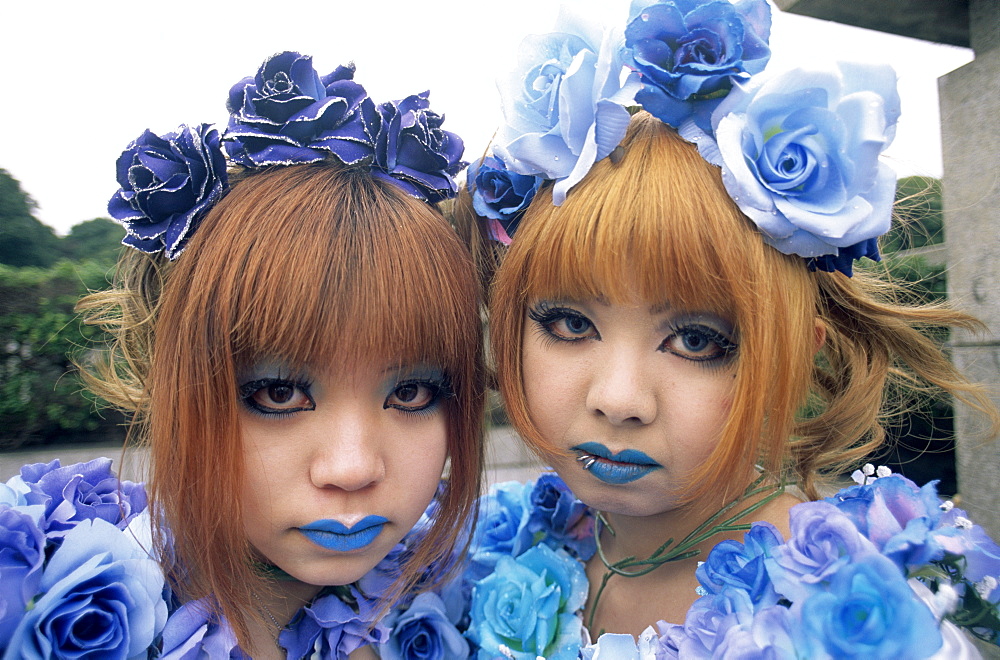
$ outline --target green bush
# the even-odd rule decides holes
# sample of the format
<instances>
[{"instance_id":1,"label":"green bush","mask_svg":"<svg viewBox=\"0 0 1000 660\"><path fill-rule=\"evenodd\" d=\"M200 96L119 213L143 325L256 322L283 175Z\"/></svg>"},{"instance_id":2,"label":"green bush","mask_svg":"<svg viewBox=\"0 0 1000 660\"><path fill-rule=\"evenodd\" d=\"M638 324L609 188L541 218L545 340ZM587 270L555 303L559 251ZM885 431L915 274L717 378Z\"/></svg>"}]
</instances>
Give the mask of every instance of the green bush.
<instances>
[{"instance_id":1,"label":"green bush","mask_svg":"<svg viewBox=\"0 0 1000 660\"><path fill-rule=\"evenodd\" d=\"M84 324L72 308L84 292L108 287L108 265L93 261L77 262L61 261L50 268L14 267L0 264L0 449L11 449L22 445L91 439L97 434L104 439L109 433L121 436L121 415L99 410L94 399L86 391L72 365L71 356L77 355L98 338L99 331Z\"/></svg>"}]
</instances>

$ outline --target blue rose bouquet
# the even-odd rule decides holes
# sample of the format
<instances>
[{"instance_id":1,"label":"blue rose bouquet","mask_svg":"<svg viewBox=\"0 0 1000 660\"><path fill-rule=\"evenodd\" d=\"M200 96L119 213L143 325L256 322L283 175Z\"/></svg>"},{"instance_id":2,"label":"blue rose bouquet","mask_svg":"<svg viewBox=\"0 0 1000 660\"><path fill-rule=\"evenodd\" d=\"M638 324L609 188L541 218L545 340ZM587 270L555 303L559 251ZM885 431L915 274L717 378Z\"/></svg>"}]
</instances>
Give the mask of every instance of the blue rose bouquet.
<instances>
[{"instance_id":1,"label":"blue rose bouquet","mask_svg":"<svg viewBox=\"0 0 1000 660\"><path fill-rule=\"evenodd\" d=\"M25 466L19 474L0 486L0 649L4 659L65 657L146 658L148 650L158 640L167 618L165 580L157 562L149 554L149 526L146 495L142 485L119 481L111 472L111 460L103 458L65 467L59 461Z\"/></svg>"},{"instance_id":2,"label":"blue rose bouquet","mask_svg":"<svg viewBox=\"0 0 1000 660\"><path fill-rule=\"evenodd\" d=\"M498 484L482 500L468 560L460 577L447 587L449 604L445 607L430 599L408 618L422 626L409 649L383 658L453 658L443 651L422 655L415 649L441 648L460 630L472 648L471 657L533 660L537 657L594 660L661 660L665 658L757 657L784 658L882 657L941 658L978 657L963 629L995 645L999 638L1000 548L962 511L938 498L933 482L921 488L901 476L868 466L854 475L858 484L822 501L799 504L790 511L790 538L786 540L771 523L755 522L742 541L721 541L697 567L700 597L679 625L660 621L636 638L626 634L604 634L591 644L587 638L581 611L588 595L583 563L594 554L594 516L555 474L544 474L535 482ZM403 632L394 628L390 640Z\"/></svg>"}]
</instances>

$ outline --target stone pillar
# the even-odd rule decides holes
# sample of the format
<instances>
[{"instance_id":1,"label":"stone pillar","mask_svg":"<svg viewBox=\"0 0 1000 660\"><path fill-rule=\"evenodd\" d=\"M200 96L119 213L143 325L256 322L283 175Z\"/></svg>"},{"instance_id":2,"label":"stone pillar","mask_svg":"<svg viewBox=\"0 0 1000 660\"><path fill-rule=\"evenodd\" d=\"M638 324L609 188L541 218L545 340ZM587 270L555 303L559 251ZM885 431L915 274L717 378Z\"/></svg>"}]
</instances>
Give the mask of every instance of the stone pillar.
<instances>
[{"instance_id":1,"label":"stone pillar","mask_svg":"<svg viewBox=\"0 0 1000 660\"><path fill-rule=\"evenodd\" d=\"M988 331L980 336L957 330L951 340L953 361L971 380L991 386L994 403L1000 404L1000 232L1000 122L995 118L1000 117L1000 13L996 0L970 0L970 40L975 53L975 60L939 79L944 172L942 185L948 265L949 301L975 315L987 324ZM996 539L1000 539L1000 440L991 441L983 435L983 421L962 404L956 404L957 466L961 506Z\"/></svg>"}]
</instances>

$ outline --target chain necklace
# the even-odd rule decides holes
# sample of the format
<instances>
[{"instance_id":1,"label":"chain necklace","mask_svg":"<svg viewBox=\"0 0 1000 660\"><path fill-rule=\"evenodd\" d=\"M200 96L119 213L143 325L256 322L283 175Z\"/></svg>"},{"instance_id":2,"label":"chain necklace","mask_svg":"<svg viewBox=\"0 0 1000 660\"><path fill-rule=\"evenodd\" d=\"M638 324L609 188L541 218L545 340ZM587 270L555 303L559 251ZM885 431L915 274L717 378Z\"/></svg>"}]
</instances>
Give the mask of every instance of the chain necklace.
<instances>
[{"instance_id":1,"label":"chain necklace","mask_svg":"<svg viewBox=\"0 0 1000 660\"><path fill-rule=\"evenodd\" d=\"M602 528L606 528L613 537L616 533L601 511L596 512L595 527L595 539L598 557L607 569L595 596L588 620L588 629L592 629L599 601L608 582L614 574L632 578L645 575L666 563L679 561L699 555L701 551L693 547L718 534L737 531L748 531L751 527L751 523L736 523L741 519L759 509L785 492L786 484L783 480L776 485L762 485L767 477L762 474L749 485L741 495L712 515L674 546L674 539L670 538L645 559L638 559L632 555L613 563L608 560L602 546L601 539ZM733 508L762 493L768 493L760 499L722 520Z\"/></svg>"},{"instance_id":2,"label":"chain necklace","mask_svg":"<svg viewBox=\"0 0 1000 660\"><path fill-rule=\"evenodd\" d=\"M279 642L280 633L284 627L278 621L271 611L264 603L262 598L258 595L256 591L253 591L252 594L257 601L261 611L272 623L276 632L272 635L275 645L280 649L282 648Z\"/></svg>"}]
</instances>

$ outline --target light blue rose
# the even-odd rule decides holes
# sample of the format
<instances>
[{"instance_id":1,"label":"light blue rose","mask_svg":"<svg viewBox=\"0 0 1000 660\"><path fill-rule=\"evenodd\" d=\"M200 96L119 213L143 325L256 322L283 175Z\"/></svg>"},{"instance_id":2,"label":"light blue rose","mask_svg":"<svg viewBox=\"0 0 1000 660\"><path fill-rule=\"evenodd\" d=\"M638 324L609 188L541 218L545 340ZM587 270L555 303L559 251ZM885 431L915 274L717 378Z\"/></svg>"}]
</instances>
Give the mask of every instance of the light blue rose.
<instances>
[{"instance_id":1,"label":"light blue rose","mask_svg":"<svg viewBox=\"0 0 1000 660\"><path fill-rule=\"evenodd\" d=\"M892 140L900 110L895 71L884 65L841 63L835 67L813 71L793 70L763 81L758 76L745 85L736 85L711 116L718 152L714 151L711 139L701 139L699 145L705 158L722 166L723 181L731 197L764 234L766 241L783 253L815 259L861 245L870 254L876 237L888 231L896 178L894 171L878 159Z\"/></svg>"},{"instance_id":2,"label":"light blue rose","mask_svg":"<svg viewBox=\"0 0 1000 660\"><path fill-rule=\"evenodd\" d=\"M0 650L5 649L27 607L38 592L45 555L46 538L33 517L6 505L0 505Z\"/></svg>"},{"instance_id":3,"label":"light blue rose","mask_svg":"<svg viewBox=\"0 0 1000 660\"><path fill-rule=\"evenodd\" d=\"M167 608L163 598L164 579L160 568L135 541L112 524L98 518L80 522L66 533L62 545L55 551L45 567L39 586L40 594L15 631L3 660L63 657L92 657L106 659L145 658L149 647L162 629L167 617Z\"/></svg>"},{"instance_id":4,"label":"light blue rose","mask_svg":"<svg viewBox=\"0 0 1000 660\"><path fill-rule=\"evenodd\" d=\"M222 658L230 660L240 660L248 658L239 648L235 634L226 621L217 622L210 612L210 604L204 600L187 602L171 614L163 630L160 660L211 660L215 658Z\"/></svg>"},{"instance_id":5,"label":"light blue rose","mask_svg":"<svg viewBox=\"0 0 1000 660\"><path fill-rule=\"evenodd\" d=\"M552 660L572 660L577 658L581 640L582 622L576 612L584 606L588 591L588 583L581 563L561 550L557 552L544 545L532 548L516 559L505 557L500 559L495 572L477 583L473 590L471 620L467 635L478 646L477 657L481 660L490 660L507 655L518 660L534 660L539 656Z\"/></svg>"},{"instance_id":6,"label":"light blue rose","mask_svg":"<svg viewBox=\"0 0 1000 660\"><path fill-rule=\"evenodd\" d=\"M506 124L501 130L494 148L496 155L514 172L525 175L535 175L554 180L553 203L562 205L568 191L585 176L594 163L608 156L624 138L630 117L626 107L632 104L639 87L638 76L633 73L622 83L623 62L620 51L624 37L611 31L603 31L563 10L554 33L528 36L521 44L518 67L501 90Z\"/></svg>"},{"instance_id":7,"label":"light blue rose","mask_svg":"<svg viewBox=\"0 0 1000 660\"><path fill-rule=\"evenodd\" d=\"M534 544L534 535L528 528L530 509L528 501L529 492L526 485L518 482L505 482L492 487L489 493L479 499L479 514L470 551L470 564L468 575L470 580L478 580L492 572L497 562L504 556L516 557L522 554Z\"/></svg>"},{"instance_id":8,"label":"light blue rose","mask_svg":"<svg viewBox=\"0 0 1000 660\"><path fill-rule=\"evenodd\" d=\"M793 507L790 512L790 536L787 542L771 550L771 557L765 559L765 566L777 592L795 603L823 588L836 573L852 562L864 556L879 553L874 545L860 533L852 521L831 504L821 501L801 503Z\"/></svg>"},{"instance_id":9,"label":"light blue rose","mask_svg":"<svg viewBox=\"0 0 1000 660\"><path fill-rule=\"evenodd\" d=\"M782 543L780 532L768 522L755 522L750 530L745 534L744 543L728 540L718 543L710 552L703 563L698 566L696 575L701 585L710 593L717 593L724 587L741 589L747 592L756 607L765 607L776 603L777 599L765 566L765 559L771 556L771 550Z\"/></svg>"},{"instance_id":10,"label":"light blue rose","mask_svg":"<svg viewBox=\"0 0 1000 660\"><path fill-rule=\"evenodd\" d=\"M436 593L426 592L417 596L408 609L403 612L395 611L385 619L384 624L391 632L388 640L379 646L379 656L386 660L463 660L469 657L469 648L468 643L449 618L447 613L445 604Z\"/></svg>"},{"instance_id":11,"label":"light blue rose","mask_svg":"<svg viewBox=\"0 0 1000 660\"><path fill-rule=\"evenodd\" d=\"M722 657L715 654L718 647L723 644L727 635L738 629L749 629L753 621L753 605L747 591L726 587L718 593L699 598L688 611L683 627L671 628L665 635L667 648L676 648L680 658L701 658Z\"/></svg>"},{"instance_id":12,"label":"light blue rose","mask_svg":"<svg viewBox=\"0 0 1000 660\"><path fill-rule=\"evenodd\" d=\"M943 645L936 619L928 607L915 595L895 564L881 555L868 555L845 567L833 577L827 590L793 606L793 610L800 609L800 648L809 658L922 658L931 656Z\"/></svg>"}]
</instances>

